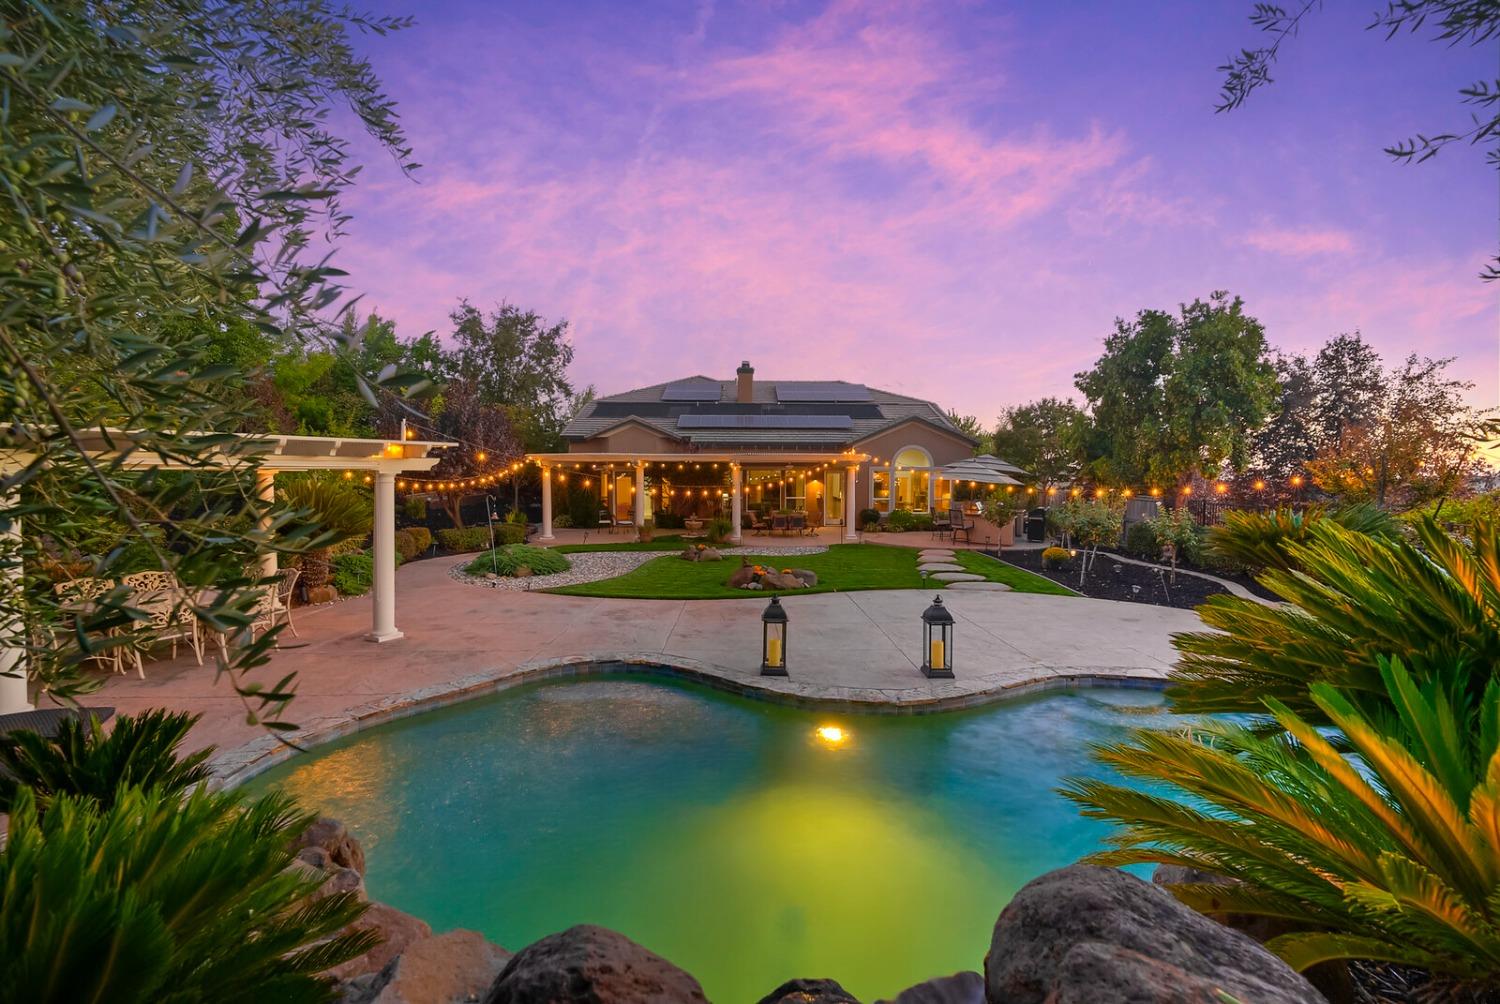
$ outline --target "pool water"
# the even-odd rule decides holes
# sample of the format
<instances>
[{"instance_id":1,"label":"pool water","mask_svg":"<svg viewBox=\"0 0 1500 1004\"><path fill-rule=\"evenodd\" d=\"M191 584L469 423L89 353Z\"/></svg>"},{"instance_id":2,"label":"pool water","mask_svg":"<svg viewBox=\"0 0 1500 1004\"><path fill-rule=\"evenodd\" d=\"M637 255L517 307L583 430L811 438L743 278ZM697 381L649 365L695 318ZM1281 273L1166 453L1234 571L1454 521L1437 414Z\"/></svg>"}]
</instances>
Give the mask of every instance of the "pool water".
<instances>
[{"instance_id":1,"label":"pool water","mask_svg":"<svg viewBox=\"0 0 1500 1004\"><path fill-rule=\"evenodd\" d=\"M585 921L616 929L696 975L714 1002L753 1001L791 976L833 977L863 1000L892 995L916 982L964 969L980 969L995 919L1014 892L1029 879L1098 848L1108 826L1084 819L1054 791L1061 777L1102 772L1086 755L1089 743L1120 738L1129 727L1180 725L1153 691L1100 689L1060 692L972 711L908 717L817 713L722 694L704 687L636 678L577 679L536 684L392 723L297 757L251 782L250 789L284 788L310 807L345 820L367 849L369 895L424 918L437 930L473 928L513 951L551 932Z\"/></svg>"}]
</instances>

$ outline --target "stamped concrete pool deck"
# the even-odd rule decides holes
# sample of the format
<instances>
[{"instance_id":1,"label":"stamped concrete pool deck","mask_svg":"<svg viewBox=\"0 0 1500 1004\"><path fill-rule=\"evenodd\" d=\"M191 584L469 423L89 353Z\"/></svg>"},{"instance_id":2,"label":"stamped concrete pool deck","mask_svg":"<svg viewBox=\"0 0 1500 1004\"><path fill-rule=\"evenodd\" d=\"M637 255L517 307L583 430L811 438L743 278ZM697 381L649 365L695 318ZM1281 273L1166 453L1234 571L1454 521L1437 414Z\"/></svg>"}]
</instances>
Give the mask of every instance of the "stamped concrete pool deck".
<instances>
[{"instance_id":1,"label":"stamped concrete pool deck","mask_svg":"<svg viewBox=\"0 0 1500 1004\"><path fill-rule=\"evenodd\" d=\"M292 740L311 745L375 723L536 678L577 672L664 672L790 702L903 714L959 707L1052 687L1119 683L1160 684L1174 660L1171 634L1202 627L1192 611L1082 598L1017 593L944 591L945 602L954 615L953 680L928 680L920 673L921 613L932 600L932 590L871 591L784 597L788 616L788 679L759 676L762 598L693 601L604 599L488 589L454 580L448 570L462 559L442 558L409 564L398 571L398 624L406 637L383 645L367 642L371 605L365 597L296 612L297 631L269 664L251 674L268 684L295 671L297 696L285 716L302 727ZM146 678L115 676L86 703L112 706L123 714L162 706L203 714L189 741L220 748L216 763L221 778L249 775L290 752L245 719L244 708L229 686L188 656L147 665Z\"/></svg>"}]
</instances>

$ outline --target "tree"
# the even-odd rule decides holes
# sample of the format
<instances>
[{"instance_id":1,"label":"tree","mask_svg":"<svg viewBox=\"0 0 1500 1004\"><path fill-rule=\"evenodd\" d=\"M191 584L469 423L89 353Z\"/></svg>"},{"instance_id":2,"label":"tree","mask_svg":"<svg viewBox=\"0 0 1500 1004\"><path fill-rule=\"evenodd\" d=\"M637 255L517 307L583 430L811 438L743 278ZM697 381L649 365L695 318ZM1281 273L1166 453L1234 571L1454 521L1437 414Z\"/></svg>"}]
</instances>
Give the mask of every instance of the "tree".
<instances>
[{"instance_id":1,"label":"tree","mask_svg":"<svg viewBox=\"0 0 1500 1004\"><path fill-rule=\"evenodd\" d=\"M945 412L946 418L954 427L977 443L976 453L993 452L990 443L990 439L977 416L961 414L955 410L950 409Z\"/></svg>"},{"instance_id":2,"label":"tree","mask_svg":"<svg viewBox=\"0 0 1500 1004\"><path fill-rule=\"evenodd\" d=\"M1380 409L1386 388L1382 361L1378 353L1356 333L1340 334L1329 341L1319 351L1313 364L1313 433L1317 449L1340 449L1347 429L1369 425Z\"/></svg>"},{"instance_id":3,"label":"tree","mask_svg":"<svg viewBox=\"0 0 1500 1004\"><path fill-rule=\"evenodd\" d=\"M496 478L524 455L525 449L520 434L511 421L509 410L485 400L474 380L458 379L447 384L431 407L431 423L439 436L460 443L458 447L440 451L440 460L430 473L431 480L445 482L476 478ZM461 508L463 501L476 493L475 488L438 489L439 501L456 528L464 528Z\"/></svg>"},{"instance_id":4,"label":"tree","mask_svg":"<svg viewBox=\"0 0 1500 1004\"><path fill-rule=\"evenodd\" d=\"M1398 368L1385 375L1371 414L1359 423L1340 427L1338 437L1327 440L1308 467L1313 483L1322 491L1346 501L1370 501L1381 507L1409 508L1454 493L1481 464L1477 445L1482 436L1483 417L1465 403L1463 395L1473 384L1447 377L1445 372L1452 359L1420 358L1413 354Z\"/></svg>"},{"instance_id":5,"label":"tree","mask_svg":"<svg viewBox=\"0 0 1500 1004\"><path fill-rule=\"evenodd\" d=\"M1463 44L1479 46L1500 37L1500 5L1489 0L1388 0L1385 12L1377 14L1368 29L1383 31L1388 40L1403 32L1415 33L1431 24L1434 39L1451 47ZM1257 3L1249 20L1272 39L1267 45L1243 50L1218 69L1226 75L1216 111L1227 112L1239 107L1255 89L1272 82L1271 69L1279 56L1281 46L1297 32L1304 17L1321 4L1306 0L1292 13L1272 4ZM1438 155L1447 146L1456 143L1488 147L1487 160L1500 169L1500 81L1479 80L1459 90L1462 102L1481 110L1470 116L1470 126L1459 131L1418 134L1384 149L1387 155L1402 163L1420 163ZM1495 256L1480 273L1484 280L1500 279L1500 256Z\"/></svg>"},{"instance_id":6,"label":"tree","mask_svg":"<svg viewBox=\"0 0 1500 1004\"><path fill-rule=\"evenodd\" d=\"M53 555L84 543L81 532L102 518L118 521L155 564L186 584L186 595L217 597L191 611L218 630L245 625L258 588L243 569L257 551L286 545L253 528L266 512L251 488L259 463L248 445L220 436L252 420L250 404L225 391L237 363L220 361L209 328L231 308L282 347L296 341L328 342L322 319L342 301L335 270L313 239L338 239L348 219L339 196L357 172L348 140L331 123L356 122L405 169L416 167L394 113L367 61L353 53L350 32L384 34L410 23L402 18L365 18L312 0L259 4L230 0L145 0L125 5L10 5L0 40L0 306L0 411L7 419L0 446L34 459L20 470L6 468L0 487L0 527L23 521L28 533L0 538L0 650L28 652L26 671L37 686L64 700L99 682L80 670L116 627L139 626L128 588L116 588L72 630L57 630L68 614L52 587ZM243 673L266 661L274 631L235 649L229 675L252 721L275 717L292 695L289 685L248 685ZM81 429L131 429L127 445L135 455L161 457L184 470L169 478L98 458ZM124 547L91 554L89 573L113 579ZM151 524L190 497L194 517ZM225 455L240 464L235 479L218 473ZM150 645L151 630L131 630L129 644ZM386 385L380 377L360 377L371 395Z\"/></svg>"},{"instance_id":7,"label":"tree","mask_svg":"<svg viewBox=\"0 0 1500 1004\"><path fill-rule=\"evenodd\" d=\"M1072 401L1048 397L1023 405L1008 407L1002 413L992 437L995 454L1027 471L1040 489L1071 481L1079 466L1079 455L1088 417Z\"/></svg>"},{"instance_id":8,"label":"tree","mask_svg":"<svg viewBox=\"0 0 1500 1004\"><path fill-rule=\"evenodd\" d=\"M574 348L567 340L567 321L560 321L548 327L539 315L504 302L486 317L465 299L451 314L456 344L455 375L472 382L476 391L485 403L505 406L527 449L550 450L559 446L561 431L571 414L569 408L574 390L565 373L573 358Z\"/></svg>"},{"instance_id":9,"label":"tree","mask_svg":"<svg viewBox=\"0 0 1500 1004\"><path fill-rule=\"evenodd\" d=\"M1272 417L1254 435L1252 467L1264 477L1274 496L1280 497L1289 493L1290 479L1303 473L1306 464L1316 453L1315 407L1316 391L1313 369L1303 355L1277 353L1272 360L1278 386L1278 398Z\"/></svg>"},{"instance_id":10,"label":"tree","mask_svg":"<svg viewBox=\"0 0 1500 1004\"><path fill-rule=\"evenodd\" d=\"M1104 353L1091 370L1076 375L1076 385L1088 402L1092 423L1084 442L1092 473L1104 483L1129 484L1150 481L1173 483L1196 474L1214 474L1223 464L1242 471L1250 464L1253 443L1251 431L1260 427L1275 406L1276 382L1261 324L1243 311L1243 300L1218 291L1207 300L1182 306L1177 317L1157 310L1142 310L1133 323L1118 319L1115 332L1106 339Z\"/></svg>"}]
</instances>

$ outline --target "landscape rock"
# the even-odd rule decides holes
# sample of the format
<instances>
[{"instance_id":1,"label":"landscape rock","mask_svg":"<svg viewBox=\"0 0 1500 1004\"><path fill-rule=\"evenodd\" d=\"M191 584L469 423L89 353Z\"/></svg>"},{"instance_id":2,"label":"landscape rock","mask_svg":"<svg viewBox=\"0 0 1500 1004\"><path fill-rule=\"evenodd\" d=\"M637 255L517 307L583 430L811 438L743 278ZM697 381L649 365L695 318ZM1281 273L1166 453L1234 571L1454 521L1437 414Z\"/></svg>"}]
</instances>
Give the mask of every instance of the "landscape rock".
<instances>
[{"instance_id":1,"label":"landscape rock","mask_svg":"<svg viewBox=\"0 0 1500 1004\"><path fill-rule=\"evenodd\" d=\"M782 590L791 590L805 588L805 584L802 579L789 572L767 571L762 577L764 588Z\"/></svg>"},{"instance_id":2,"label":"landscape rock","mask_svg":"<svg viewBox=\"0 0 1500 1004\"><path fill-rule=\"evenodd\" d=\"M692 976L617 932L591 925L580 925L546 937L519 951L504 967L482 998L483 1004L671 1004L692 1004L707 1001L701 987Z\"/></svg>"},{"instance_id":3,"label":"landscape rock","mask_svg":"<svg viewBox=\"0 0 1500 1004\"><path fill-rule=\"evenodd\" d=\"M375 930L381 937L381 942L364 954L341 964L327 972L339 980L349 980L362 975L378 972L415 942L432 937L431 928L426 922L380 902L371 902L365 913L345 930Z\"/></svg>"},{"instance_id":4,"label":"landscape rock","mask_svg":"<svg viewBox=\"0 0 1500 1004\"><path fill-rule=\"evenodd\" d=\"M309 588L307 592L307 605L319 605L333 602L340 598L336 588L330 585Z\"/></svg>"},{"instance_id":5,"label":"landscape rock","mask_svg":"<svg viewBox=\"0 0 1500 1004\"><path fill-rule=\"evenodd\" d=\"M346 984L341 1004L462 1004L479 1000L511 957L510 953L488 941L477 932L459 929L414 942L400 955L393 959L378 973L360 977Z\"/></svg>"},{"instance_id":6,"label":"landscape rock","mask_svg":"<svg viewBox=\"0 0 1500 1004\"><path fill-rule=\"evenodd\" d=\"M758 1004L860 1004L857 1000L835 981L830 979L807 979L800 978L787 981L759 1000Z\"/></svg>"},{"instance_id":7,"label":"landscape rock","mask_svg":"<svg viewBox=\"0 0 1500 1004\"><path fill-rule=\"evenodd\" d=\"M353 893L361 900L367 899L365 884L362 876L354 869L330 864L326 869L311 863L300 854L290 863L293 869L302 872L309 878L323 881L316 893L317 898L348 892ZM304 854L322 849L309 848L304 850Z\"/></svg>"},{"instance_id":8,"label":"landscape rock","mask_svg":"<svg viewBox=\"0 0 1500 1004\"><path fill-rule=\"evenodd\" d=\"M723 555L719 550L713 547L708 547L699 552L698 561L719 561L723 560Z\"/></svg>"},{"instance_id":9,"label":"landscape rock","mask_svg":"<svg viewBox=\"0 0 1500 1004\"><path fill-rule=\"evenodd\" d=\"M791 570L791 574L801 580L805 586L812 587L818 585L818 577L815 572L807 569L797 569L795 568Z\"/></svg>"},{"instance_id":10,"label":"landscape rock","mask_svg":"<svg viewBox=\"0 0 1500 1004\"><path fill-rule=\"evenodd\" d=\"M330 817L318 817L292 842L292 849L297 852L304 848L319 848L325 851L333 865L355 869L362 877L366 873L364 851L358 841L341 821ZM318 864L319 867L328 868L327 864Z\"/></svg>"},{"instance_id":11,"label":"landscape rock","mask_svg":"<svg viewBox=\"0 0 1500 1004\"><path fill-rule=\"evenodd\" d=\"M1220 990L1239 1000L1261 1004L1324 1004L1321 995L1302 977L1252 939L1227 928L1180 903L1165 890L1116 869L1075 864L1040 876L1021 889L999 917L985 962L986 999L993 1004L1131 1004L1140 1003L1221 1004Z\"/></svg>"},{"instance_id":12,"label":"landscape rock","mask_svg":"<svg viewBox=\"0 0 1500 1004\"><path fill-rule=\"evenodd\" d=\"M964 971L952 975L927 981L904 990L891 1001L881 1001L876 1004L985 1004L983 975L972 971Z\"/></svg>"},{"instance_id":13,"label":"landscape rock","mask_svg":"<svg viewBox=\"0 0 1500 1004\"><path fill-rule=\"evenodd\" d=\"M747 564L743 564L732 573L727 580L728 587L738 589L747 587L755 581L755 573L753 568Z\"/></svg>"}]
</instances>

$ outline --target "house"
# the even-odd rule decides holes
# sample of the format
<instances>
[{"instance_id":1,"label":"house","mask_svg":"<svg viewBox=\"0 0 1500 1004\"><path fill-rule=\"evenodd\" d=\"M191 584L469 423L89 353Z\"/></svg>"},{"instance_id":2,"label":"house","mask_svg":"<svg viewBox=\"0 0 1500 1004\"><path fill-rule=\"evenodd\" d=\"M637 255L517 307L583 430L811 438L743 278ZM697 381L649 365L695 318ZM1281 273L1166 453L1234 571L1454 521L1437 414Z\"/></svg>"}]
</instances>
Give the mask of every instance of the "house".
<instances>
[{"instance_id":1,"label":"house","mask_svg":"<svg viewBox=\"0 0 1500 1004\"><path fill-rule=\"evenodd\" d=\"M932 402L843 381L755 380L755 370L746 360L731 381L697 375L597 399L581 409L564 430L568 452L530 456L544 468L544 514L550 523L550 490L554 477L599 478L606 516L617 512L638 524L659 510L692 515L724 514L738 531L745 506L806 512L815 524L841 526L852 540L858 511L868 508L883 512L898 508L927 512L947 506L952 484L939 477L941 467L972 455L975 444ZM552 537L550 525L543 526L543 540Z\"/></svg>"}]
</instances>

